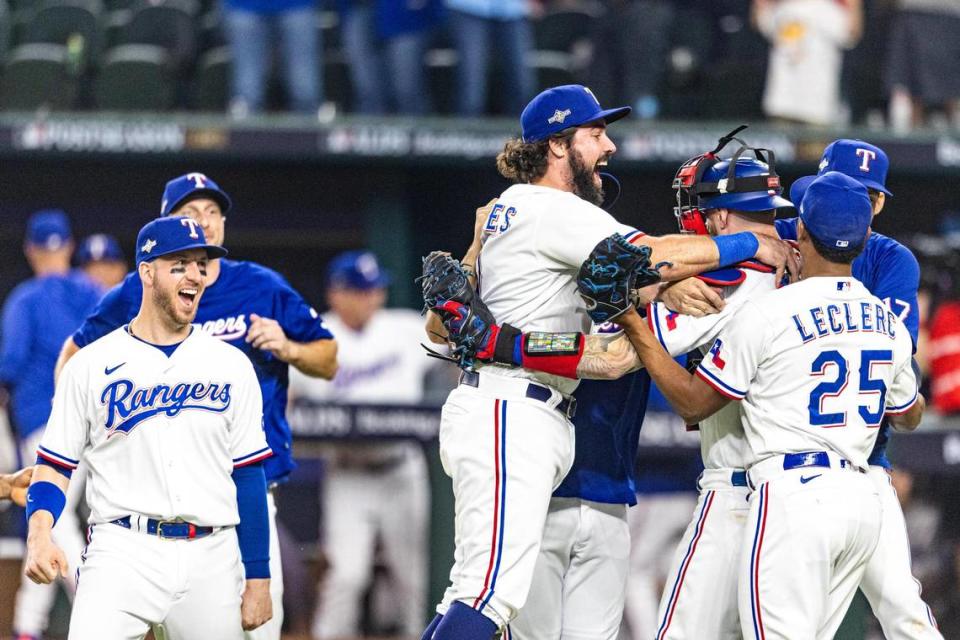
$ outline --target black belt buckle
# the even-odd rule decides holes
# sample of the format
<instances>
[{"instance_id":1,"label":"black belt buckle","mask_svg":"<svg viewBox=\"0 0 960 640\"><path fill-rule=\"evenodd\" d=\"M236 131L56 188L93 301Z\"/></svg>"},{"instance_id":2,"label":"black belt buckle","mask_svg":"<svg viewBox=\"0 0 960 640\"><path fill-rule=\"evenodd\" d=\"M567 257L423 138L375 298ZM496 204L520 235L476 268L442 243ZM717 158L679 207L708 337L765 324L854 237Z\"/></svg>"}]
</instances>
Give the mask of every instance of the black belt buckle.
<instances>
[{"instance_id":1,"label":"black belt buckle","mask_svg":"<svg viewBox=\"0 0 960 640\"><path fill-rule=\"evenodd\" d=\"M565 399L556 407L563 412L567 418L571 420L575 417L577 408L577 402L576 398L568 398L570 399Z\"/></svg>"}]
</instances>

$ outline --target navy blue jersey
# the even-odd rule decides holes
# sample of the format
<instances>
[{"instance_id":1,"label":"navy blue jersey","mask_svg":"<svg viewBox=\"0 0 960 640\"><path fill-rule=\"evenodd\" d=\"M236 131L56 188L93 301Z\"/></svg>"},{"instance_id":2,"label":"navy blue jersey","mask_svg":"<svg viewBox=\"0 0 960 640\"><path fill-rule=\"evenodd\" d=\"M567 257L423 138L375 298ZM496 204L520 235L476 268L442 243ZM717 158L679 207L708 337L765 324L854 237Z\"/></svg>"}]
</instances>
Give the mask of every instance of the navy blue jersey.
<instances>
[{"instance_id":1,"label":"navy blue jersey","mask_svg":"<svg viewBox=\"0 0 960 640\"><path fill-rule=\"evenodd\" d=\"M12 416L20 437L25 437L45 425L51 409L54 390L54 368L63 343L81 324L100 298L100 291L95 284L79 271L62 275L49 275L32 278L18 285L9 295L4 304L2 316L2 344L0 348L0 381L10 389Z\"/></svg>"},{"instance_id":2,"label":"navy blue jersey","mask_svg":"<svg viewBox=\"0 0 960 640\"><path fill-rule=\"evenodd\" d=\"M650 377L644 369L612 381L583 380L574 394L577 400L577 412L573 420L575 428L575 459L569 473L553 494L557 497L574 497L609 504L636 504L635 462L638 448L639 434L646 409L650 386Z\"/></svg>"},{"instance_id":3,"label":"navy blue jersey","mask_svg":"<svg viewBox=\"0 0 960 640\"><path fill-rule=\"evenodd\" d=\"M290 339L301 343L333 338L313 308L276 272L255 263L221 259L220 275L214 284L207 287L202 297L195 322L203 331L230 343L244 352L253 364L263 396L264 425L267 441L275 455L263 462L268 483L284 479L295 467L291 452L292 436L285 414L288 382L288 365L268 351L254 348L244 341L252 314L276 320ZM80 347L87 345L132 319L139 311L142 295L142 286L137 272L131 272L121 284L108 292L94 312L73 335L74 342Z\"/></svg>"},{"instance_id":4,"label":"navy blue jersey","mask_svg":"<svg viewBox=\"0 0 960 640\"><path fill-rule=\"evenodd\" d=\"M872 230L863 252L852 262L852 275L858 280L874 295L887 303L891 310L898 315L911 334L915 352L919 327L917 295L920 274L918 261L909 249L897 241ZM869 459L869 464L891 468L886 455L886 448L889 436L889 424L885 421L880 429L874 449ZM784 239L796 240L798 218L776 220L777 233Z\"/></svg>"}]
</instances>

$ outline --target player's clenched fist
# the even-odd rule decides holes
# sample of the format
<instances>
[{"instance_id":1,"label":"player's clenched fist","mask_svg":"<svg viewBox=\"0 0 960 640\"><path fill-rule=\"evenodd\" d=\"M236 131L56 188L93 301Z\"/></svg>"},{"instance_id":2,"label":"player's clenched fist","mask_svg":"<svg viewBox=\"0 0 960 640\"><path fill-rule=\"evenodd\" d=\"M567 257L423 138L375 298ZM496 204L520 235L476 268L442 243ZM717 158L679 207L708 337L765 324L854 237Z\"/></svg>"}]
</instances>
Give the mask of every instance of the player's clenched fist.
<instances>
[{"instance_id":1,"label":"player's clenched fist","mask_svg":"<svg viewBox=\"0 0 960 640\"><path fill-rule=\"evenodd\" d=\"M40 511L33 515L30 522L31 526L27 541L27 555L24 572L27 577L39 584L48 584L54 581L58 576L67 577L69 567L63 551L53 542L51 532L53 524L53 519L50 513L45 511Z\"/></svg>"},{"instance_id":2,"label":"player's clenched fist","mask_svg":"<svg viewBox=\"0 0 960 640\"><path fill-rule=\"evenodd\" d=\"M251 579L246 581L245 589L242 596L241 613L243 629L247 631L255 629L269 621L273 616L270 592L270 579Z\"/></svg>"},{"instance_id":3,"label":"player's clenched fist","mask_svg":"<svg viewBox=\"0 0 960 640\"><path fill-rule=\"evenodd\" d=\"M288 361L294 358L290 352L294 345L287 337L278 322L274 319L262 317L256 314L250 314L251 324L245 340L255 348L269 351L282 360Z\"/></svg>"}]
</instances>

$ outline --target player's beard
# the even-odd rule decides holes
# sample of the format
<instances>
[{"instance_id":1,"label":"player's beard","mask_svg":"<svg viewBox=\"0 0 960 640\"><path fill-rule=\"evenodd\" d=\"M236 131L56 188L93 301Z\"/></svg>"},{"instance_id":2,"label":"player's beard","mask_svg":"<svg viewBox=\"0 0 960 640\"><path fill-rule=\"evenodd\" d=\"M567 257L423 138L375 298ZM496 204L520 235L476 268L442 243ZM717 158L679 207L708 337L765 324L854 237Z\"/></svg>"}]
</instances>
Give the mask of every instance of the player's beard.
<instances>
[{"instance_id":1,"label":"player's beard","mask_svg":"<svg viewBox=\"0 0 960 640\"><path fill-rule=\"evenodd\" d=\"M152 296L155 307L159 310L161 319L167 324L168 328L174 331L179 331L192 322L196 315L197 306L195 305L193 311L188 313L182 313L177 308L174 299L177 294L176 287L172 288L168 291L163 289L156 274L154 274L152 292Z\"/></svg>"},{"instance_id":2,"label":"player's beard","mask_svg":"<svg viewBox=\"0 0 960 640\"><path fill-rule=\"evenodd\" d=\"M574 193L583 199L597 206L601 206L604 200L604 195L602 187L598 187L595 181L595 177L594 168L588 168L585 163L581 154L571 146L568 155L569 164L572 174Z\"/></svg>"}]
</instances>

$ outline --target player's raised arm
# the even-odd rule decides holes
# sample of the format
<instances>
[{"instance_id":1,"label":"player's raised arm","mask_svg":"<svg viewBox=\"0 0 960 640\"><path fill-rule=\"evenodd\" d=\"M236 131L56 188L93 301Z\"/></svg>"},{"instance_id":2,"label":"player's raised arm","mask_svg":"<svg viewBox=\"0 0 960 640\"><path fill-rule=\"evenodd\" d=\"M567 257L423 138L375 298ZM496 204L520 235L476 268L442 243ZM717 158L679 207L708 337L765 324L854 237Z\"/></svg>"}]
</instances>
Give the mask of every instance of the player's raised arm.
<instances>
[{"instance_id":1,"label":"player's raised arm","mask_svg":"<svg viewBox=\"0 0 960 640\"><path fill-rule=\"evenodd\" d=\"M475 288L477 284L477 261L482 247L484 235L484 229L497 198L493 198L485 205L476 209L475 214L473 239L460 263L464 270L471 286ZM430 341L439 344L445 344L447 331L443 324L442 320L432 309L428 309L426 315L425 330Z\"/></svg>"},{"instance_id":2,"label":"player's raised arm","mask_svg":"<svg viewBox=\"0 0 960 640\"><path fill-rule=\"evenodd\" d=\"M677 281L716 268L734 264L753 258L775 268L778 283L786 273L794 279L799 272L799 260L791 245L773 235L748 232L719 237L682 235L676 234L657 237L645 236L632 240L633 244L650 246L652 263L668 262L661 270L661 275L665 281Z\"/></svg>"}]
</instances>

